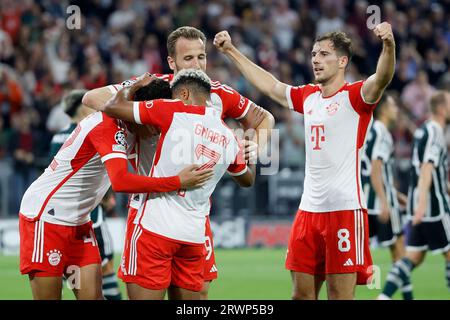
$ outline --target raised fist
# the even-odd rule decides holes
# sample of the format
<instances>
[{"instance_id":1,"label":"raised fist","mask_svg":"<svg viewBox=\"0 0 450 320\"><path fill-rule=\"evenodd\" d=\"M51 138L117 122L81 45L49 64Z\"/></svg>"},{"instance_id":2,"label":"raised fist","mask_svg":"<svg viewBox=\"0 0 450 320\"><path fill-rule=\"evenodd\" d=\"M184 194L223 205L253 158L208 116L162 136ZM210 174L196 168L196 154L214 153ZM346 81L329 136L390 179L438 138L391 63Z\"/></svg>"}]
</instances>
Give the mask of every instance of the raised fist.
<instances>
[{"instance_id":1,"label":"raised fist","mask_svg":"<svg viewBox=\"0 0 450 320\"><path fill-rule=\"evenodd\" d=\"M395 43L393 34L392 29L390 24L386 22L383 22L379 24L373 29L374 34L382 40L385 44L390 45L394 45Z\"/></svg>"},{"instance_id":2,"label":"raised fist","mask_svg":"<svg viewBox=\"0 0 450 320\"><path fill-rule=\"evenodd\" d=\"M229 31L222 31L218 33L215 36L213 43L220 52L225 53L225 52L233 47L233 45L231 41L231 38L228 32Z\"/></svg>"}]
</instances>

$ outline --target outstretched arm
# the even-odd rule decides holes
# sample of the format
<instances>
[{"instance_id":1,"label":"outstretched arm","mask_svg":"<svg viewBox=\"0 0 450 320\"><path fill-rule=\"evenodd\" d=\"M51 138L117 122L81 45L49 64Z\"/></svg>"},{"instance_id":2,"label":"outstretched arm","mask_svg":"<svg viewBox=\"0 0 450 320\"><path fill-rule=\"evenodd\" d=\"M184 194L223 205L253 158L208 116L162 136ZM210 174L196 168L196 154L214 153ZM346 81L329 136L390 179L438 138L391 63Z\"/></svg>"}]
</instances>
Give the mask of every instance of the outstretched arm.
<instances>
[{"instance_id":1,"label":"outstretched arm","mask_svg":"<svg viewBox=\"0 0 450 320\"><path fill-rule=\"evenodd\" d=\"M288 102L286 96L286 89L287 85L281 82L272 75L251 61L240 52L232 43L231 38L227 31L221 31L214 37L214 45L223 53L228 56L249 82L263 93L283 106L288 108Z\"/></svg>"},{"instance_id":2,"label":"outstretched arm","mask_svg":"<svg viewBox=\"0 0 450 320\"><path fill-rule=\"evenodd\" d=\"M395 42L390 23L384 22L375 27L373 31L383 42L383 47L377 65L376 72L366 80L362 88L362 92L365 102L369 103L373 103L377 102L392 79L395 71Z\"/></svg>"},{"instance_id":3,"label":"outstretched arm","mask_svg":"<svg viewBox=\"0 0 450 320\"><path fill-rule=\"evenodd\" d=\"M104 105L109 101L114 94L111 91L107 86L103 87L102 87L91 90L85 93L82 100L82 104L88 107L97 111L103 111L103 109Z\"/></svg>"}]
</instances>

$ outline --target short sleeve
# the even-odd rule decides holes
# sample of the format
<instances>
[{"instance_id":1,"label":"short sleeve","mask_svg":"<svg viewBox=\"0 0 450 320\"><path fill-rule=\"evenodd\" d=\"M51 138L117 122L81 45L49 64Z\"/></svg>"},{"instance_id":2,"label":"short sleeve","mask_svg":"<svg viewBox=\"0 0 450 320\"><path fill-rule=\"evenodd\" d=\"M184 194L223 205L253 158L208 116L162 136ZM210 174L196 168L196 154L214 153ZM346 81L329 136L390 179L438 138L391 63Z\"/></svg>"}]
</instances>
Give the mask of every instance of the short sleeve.
<instances>
[{"instance_id":1,"label":"short sleeve","mask_svg":"<svg viewBox=\"0 0 450 320\"><path fill-rule=\"evenodd\" d=\"M217 82L212 82L212 90L211 101L214 105L216 103L214 95L217 94L220 98L222 104L224 117L229 117L233 118L237 120L244 118L248 112L251 105L254 104L251 100L243 96L238 92L232 88L228 86L221 84Z\"/></svg>"},{"instance_id":2,"label":"short sleeve","mask_svg":"<svg viewBox=\"0 0 450 320\"><path fill-rule=\"evenodd\" d=\"M128 147L126 138L127 133L122 129L117 126L113 121L103 121L95 127L89 134L89 138L94 147L99 154L102 162L115 158L122 158L127 160L126 152Z\"/></svg>"},{"instance_id":3,"label":"short sleeve","mask_svg":"<svg viewBox=\"0 0 450 320\"><path fill-rule=\"evenodd\" d=\"M390 156L391 152L391 145L387 137L377 130L374 130L374 144L372 154L372 160L380 159L381 160L385 163L389 161Z\"/></svg>"},{"instance_id":4,"label":"short sleeve","mask_svg":"<svg viewBox=\"0 0 450 320\"><path fill-rule=\"evenodd\" d=\"M378 101L372 104L366 102L364 99L362 91L362 86L364 85L365 81L360 81L350 84L348 84L347 89L349 94L349 98L352 106L355 111L359 114L364 113L372 113L376 106L378 102Z\"/></svg>"},{"instance_id":5,"label":"short sleeve","mask_svg":"<svg viewBox=\"0 0 450 320\"><path fill-rule=\"evenodd\" d=\"M229 166L227 170L230 175L235 176L239 176L247 172L248 168L244 157L244 153L243 146L238 142L239 146L239 150L233 163Z\"/></svg>"},{"instance_id":6,"label":"short sleeve","mask_svg":"<svg viewBox=\"0 0 450 320\"><path fill-rule=\"evenodd\" d=\"M157 100L143 101L135 101L133 104L133 109L134 119L136 123L141 124L146 124L153 125L159 128L163 131L167 130L172 120L174 112L183 110L185 106L180 100L158 99Z\"/></svg>"},{"instance_id":7,"label":"short sleeve","mask_svg":"<svg viewBox=\"0 0 450 320\"><path fill-rule=\"evenodd\" d=\"M304 112L303 110L304 86L288 86L290 85L286 86L286 97L288 104L289 109L291 109L303 114Z\"/></svg>"},{"instance_id":8,"label":"short sleeve","mask_svg":"<svg viewBox=\"0 0 450 320\"><path fill-rule=\"evenodd\" d=\"M119 84L115 84L109 85L107 87L110 91L113 95L114 94L120 90L125 87L129 87L130 86L137 81L135 76L134 78L127 80L124 81Z\"/></svg>"},{"instance_id":9,"label":"short sleeve","mask_svg":"<svg viewBox=\"0 0 450 320\"><path fill-rule=\"evenodd\" d=\"M433 163L434 167L438 167L439 163L440 155L442 150L442 146L439 142L438 136L435 131L435 127L431 130L427 130L428 134L423 136L423 141L421 142L425 144L425 146L423 158L423 163L425 163L429 162Z\"/></svg>"}]
</instances>

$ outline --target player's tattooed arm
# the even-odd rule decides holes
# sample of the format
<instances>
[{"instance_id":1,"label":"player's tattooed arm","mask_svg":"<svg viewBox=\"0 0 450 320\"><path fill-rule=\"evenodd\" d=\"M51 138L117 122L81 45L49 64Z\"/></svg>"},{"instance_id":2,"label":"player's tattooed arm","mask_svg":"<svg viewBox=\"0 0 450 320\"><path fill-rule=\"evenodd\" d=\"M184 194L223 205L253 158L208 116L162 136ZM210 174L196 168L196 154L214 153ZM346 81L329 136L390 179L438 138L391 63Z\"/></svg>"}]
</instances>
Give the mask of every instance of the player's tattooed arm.
<instances>
[{"instance_id":1,"label":"player's tattooed arm","mask_svg":"<svg viewBox=\"0 0 450 320\"><path fill-rule=\"evenodd\" d=\"M244 130L246 131L249 129L254 129L256 134L252 137L250 137L253 142L258 145L258 150L262 150L267 144L270 138L271 134L271 130L273 129L275 122L273 115L269 112L261 107L256 105L252 103L245 117L240 120ZM248 160L247 156L245 160Z\"/></svg>"},{"instance_id":2,"label":"player's tattooed arm","mask_svg":"<svg viewBox=\"0 0 450 320\"><path fill-rule=\"evenodd\" d=\"M373 30L374 34L383 41L382 51L379 58L375 74L371 75L365 82L362 88L362 92L364 99L367 103L373 103L377 102L392 79L394 74L396 57L395 56L395 41L390 23L384 22L375 27Z\"/></svg>"},{"instance_id":3,"label":"player's tattooed arm","mask_svg":"<svg viewBox=\"0 0 450 320\"><path fill-rule=\"evenodd\" d=\"M287 85L281 82L271 74L254 63L239 51L232 43L230 35L227 31L222 31L217 33L214 39L214 44L218 50L226 55L235 65L250 83L263 93L283 106L288 108L288 102L286 96L286 91Z\"/></svg>"}]
</instances>

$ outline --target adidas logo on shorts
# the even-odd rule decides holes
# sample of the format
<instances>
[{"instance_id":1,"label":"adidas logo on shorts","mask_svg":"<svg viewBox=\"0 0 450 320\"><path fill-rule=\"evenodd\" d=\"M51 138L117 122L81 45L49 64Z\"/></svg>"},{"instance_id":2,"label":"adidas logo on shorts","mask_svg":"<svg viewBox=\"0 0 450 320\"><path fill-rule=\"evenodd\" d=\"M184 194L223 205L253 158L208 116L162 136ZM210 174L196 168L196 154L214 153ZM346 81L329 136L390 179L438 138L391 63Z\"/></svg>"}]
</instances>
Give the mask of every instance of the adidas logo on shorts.
<instances>
[{"instance_id":1,"label":"adidas logo on shorts","mask_svg":"<svg viewBox=\"0 0 450 320\"><path fill-rule=\"evenodd\" d=\"M354 265L352 260L351 259L350 257L344 264L344 266L353 266Z\"/></svg>"}]
</instances>

